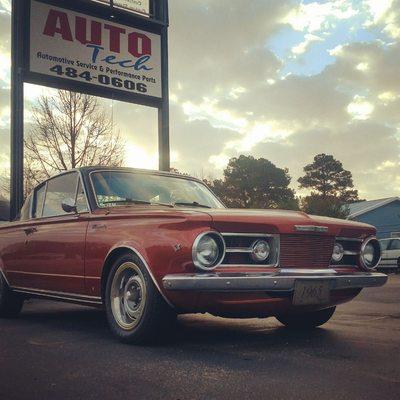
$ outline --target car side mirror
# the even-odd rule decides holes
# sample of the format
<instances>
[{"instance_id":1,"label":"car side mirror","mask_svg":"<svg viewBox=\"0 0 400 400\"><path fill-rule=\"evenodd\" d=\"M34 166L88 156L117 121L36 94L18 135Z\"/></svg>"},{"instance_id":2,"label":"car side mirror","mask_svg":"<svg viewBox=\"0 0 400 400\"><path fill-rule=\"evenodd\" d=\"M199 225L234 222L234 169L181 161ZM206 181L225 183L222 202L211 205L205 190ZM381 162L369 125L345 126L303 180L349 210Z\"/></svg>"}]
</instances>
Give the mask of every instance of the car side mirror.
<instances>
[{"instance_id":1,"label":"car side mirror","mask_svg":"<svg viewBox=\"0 0 400 400\"><path fill-rule=\"evenodd\" d=\"M74 200L71 198L67 198L62 201L61 206L64 212L69 213L77 213L77 207Z\"/></svg>"}]
</instances>

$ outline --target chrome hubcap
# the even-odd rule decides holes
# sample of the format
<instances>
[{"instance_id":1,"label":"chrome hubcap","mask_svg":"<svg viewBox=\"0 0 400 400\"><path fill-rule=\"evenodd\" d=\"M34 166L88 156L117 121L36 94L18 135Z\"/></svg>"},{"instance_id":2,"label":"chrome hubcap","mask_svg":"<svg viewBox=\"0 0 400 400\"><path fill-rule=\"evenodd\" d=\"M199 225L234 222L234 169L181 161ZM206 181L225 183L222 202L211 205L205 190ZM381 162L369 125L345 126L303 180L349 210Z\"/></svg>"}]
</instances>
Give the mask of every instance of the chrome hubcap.
<instances>
[{"instance_id":1,"label":"chrome hubcap","mask_svg":"<svg viewBox=\"0 0 400 400\"><path fill-rule=\"evenodd\" d=\"M143 314L147 294L144 277L139 267L132 262L126 262L120 266L114 276L111 288L111 305L113 316L120 327L125 330L130 330L138 324Z\"/></svg>"}]
</instances>

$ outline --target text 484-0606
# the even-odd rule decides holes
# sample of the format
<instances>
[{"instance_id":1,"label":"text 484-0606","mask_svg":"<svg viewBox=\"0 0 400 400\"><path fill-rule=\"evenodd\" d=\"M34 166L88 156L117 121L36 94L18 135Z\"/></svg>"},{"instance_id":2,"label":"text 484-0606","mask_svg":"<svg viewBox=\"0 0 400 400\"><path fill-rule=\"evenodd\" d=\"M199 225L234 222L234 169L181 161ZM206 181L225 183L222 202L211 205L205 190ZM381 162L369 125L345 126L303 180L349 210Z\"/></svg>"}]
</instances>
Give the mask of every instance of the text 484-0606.
<instances>
[{"instance_id":1,"label":"text 484-0606","mask_svg":"<svg viewBox=\"0 0 400 400\"><path fill-rule=\"evenodd\" d=\"M87 71L81 72L74 68L70 67L62 68L64 67L60 65L56 65L49 69L52 72L60 76L64 75L69 78L75 79L84 80L88 82L95 80L100 84L107 86L112 86L117 89L123 89L140 92L141 93L147 93L147 85L143 83L137 83L128 79L123 79L102 74L97 75L93 75L91 71Z\"/></svg>"}]
</instances>

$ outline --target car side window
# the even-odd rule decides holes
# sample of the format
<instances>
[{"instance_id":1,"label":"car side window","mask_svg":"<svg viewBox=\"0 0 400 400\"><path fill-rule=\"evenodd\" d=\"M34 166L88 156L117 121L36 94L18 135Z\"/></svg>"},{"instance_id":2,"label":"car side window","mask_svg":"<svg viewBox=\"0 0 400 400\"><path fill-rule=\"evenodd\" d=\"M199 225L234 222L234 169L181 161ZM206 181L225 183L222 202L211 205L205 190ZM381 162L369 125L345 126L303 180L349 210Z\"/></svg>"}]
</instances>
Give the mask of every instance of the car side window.
<instances>
[{"instance_id":1,"label":"car side window","mask_svg":"<svg viewBox=\"0 0 400 400\"><path fill-rule=\"evenodd\" d=\"M44 200L46 189L46 184L45 184L40 187L36 189L34 199L33 215L33 218L40 218L42 215Z\"/></svg>"},{"instance_id":2,"label":"car side window","mask_svg":"<svg viewBox=\"0 0 400 400\"><path fill-rule=\"evenodd\" d=\"M389 249L392 250L400 250L400 239L396 239L391 241L391 244Z\"/></svg>"},{"instance_id":3,"label":"car side window","mask_svg":"<svg viewBox=\"0 0 400 400\"><path fill-rule=\"evenodd\" d=\"M44 204L42 217L60 216L68 214L62 208L62 202L66 199L71 199L74 201L76 198L76 193L78 174L76 173L69 173L52 179L48 181L46 194Z\"/></svg>"},{"instance_id":4,"label":"car side window","mask_svg":"<svg viewBox=\"0 0 400 400\"><path fill-rule=\"evenodd\" d=\"M77 190L76 201L77 212L80 213L85 213L89 211L88 208L86 198L86 196L83 188L81 179L79 178L78 186Z\"/></svg>"}]
</instances>

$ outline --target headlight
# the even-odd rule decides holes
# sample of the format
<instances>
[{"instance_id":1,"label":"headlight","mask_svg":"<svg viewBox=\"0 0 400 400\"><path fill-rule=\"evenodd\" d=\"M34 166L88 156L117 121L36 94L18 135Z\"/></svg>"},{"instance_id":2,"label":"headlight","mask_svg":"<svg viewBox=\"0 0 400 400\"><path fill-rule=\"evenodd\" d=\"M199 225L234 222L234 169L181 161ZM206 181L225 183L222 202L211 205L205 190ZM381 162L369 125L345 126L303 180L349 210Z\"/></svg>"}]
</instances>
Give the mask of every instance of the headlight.
<instances>
[{"instance_id":1,"label":"headlight","mask_svg":"<svg viewBox=\"0 0 400 400\"><path fill-rule=\"evenodd\" d=\"M269 256L271 250L268 242L264 240L258 240L254 244L253 243L251 256L254 261L259 262L265 261Z\"/></svg>"},{"instance_id":2,"label":"headlight","mask_svg":"<svg viewBox=\"0 0 400 400\"><path fill-rule=\"evenodd\" d=\"M367 270L374 269L379 263L381 259L381 250L379 242L376 238L368 238L362 245L360 255L360 263L363 268Z\"/></svg>"},{"instance_id":3,"label":"headlight","mask_svg":"<svg viewBox=\"0 0 400 400\"><path fill-rule=\"evenodd\" d=\"M208 271L214 269L220 264L223 259L225 255L225 244L224 240L220 234L216 232L207 232L198 236L195 241L193 245L192 252L193 261L195 266L200 269Z\"/></svg>"},{"instance_id":4,"label":"headlight","mask_svg":"<svg viewBox=\"0 0 400 400\"><path fill-rule=\"evenodd\" d=\"M335 243L332 255L332 260L335 262L340 262L343 258L344 254L344 250L343 246L339 243Z\"/></svg>"}]
</instances>

